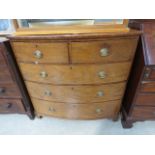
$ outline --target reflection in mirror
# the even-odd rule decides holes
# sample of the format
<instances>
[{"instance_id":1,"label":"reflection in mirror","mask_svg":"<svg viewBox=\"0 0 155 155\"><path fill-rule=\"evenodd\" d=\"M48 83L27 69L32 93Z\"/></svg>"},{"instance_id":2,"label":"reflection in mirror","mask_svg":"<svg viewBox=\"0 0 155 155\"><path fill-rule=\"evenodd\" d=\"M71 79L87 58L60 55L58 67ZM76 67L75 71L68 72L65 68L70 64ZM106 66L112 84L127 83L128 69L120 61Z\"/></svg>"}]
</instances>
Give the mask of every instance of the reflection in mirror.
<instances>
[{"instance_id":1,"label":"reflection in mirror","mask_svg":"<svg viewBox=\"0 0 155 155\"><path fill-rule=\"evenodd\" d=\"M25 28L23 27L28 28L39 27L51 26L66 25L112 25L123 24L123 19L18 19L17 22L20 28Z\"/></svg>"}]
</instances>

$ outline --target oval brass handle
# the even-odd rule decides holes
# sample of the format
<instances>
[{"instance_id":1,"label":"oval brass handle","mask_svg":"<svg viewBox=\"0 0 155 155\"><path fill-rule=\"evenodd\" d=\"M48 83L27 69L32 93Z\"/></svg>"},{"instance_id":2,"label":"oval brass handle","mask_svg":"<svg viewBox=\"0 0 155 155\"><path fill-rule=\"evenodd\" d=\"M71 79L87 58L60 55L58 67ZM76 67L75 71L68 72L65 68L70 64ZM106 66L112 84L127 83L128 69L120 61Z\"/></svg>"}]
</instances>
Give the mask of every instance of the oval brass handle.
<instances>
[{"instance_id":1,"label":"oval brass handle","mask_svg":"<svg viewBox=\"0 0 155 155\"><path fill-rule=\"evenodd\" d=\"M103 91L98 91L97 94L99 97L105 96L104 95Z\"/></svg>"},{"instance_id":2,"label":"oval brass handle","mask_svg":"<svg viewBox=\"0 0 155 155\"><path fill-rule=\"evenodd\" d=\"M96 109L96 113L100 114L102 111L102 109L98 108Z\"/></svg>"},{"instance_id":3,"label":"oval brass handle","mask_svg":"<svg viewBox=\"0 0 155 155\"><path fill-rule=\"evenodd\" d=\"M108 48L102 48L100 51L100 56L104 57L109 55L109 53Z\"/></svg>"},{"instance_id":4,"label":"oval brass handle","mask_svg":"<svg viewBox=\"0 0 155 155\"><path fill-rule=\"evenodd\" d=\"M98 74L99 78L104 79L106 77L106 73L104 71L100 71Z\"/></svg>"},{"instance_id":5,"label":"oval brass handle","mask_svg":"<svg viewBox=\"0 0 155 155\"><path fill-rule=\"evenodd\" d=\"M51 96L52 94L52 92L48 90L47 90L43 93L47 96Z\"/></svg>"},{"instance_id":6,"label":"oval brass handle","mask_svg":"<svg viewBox=\"0 0 155 155\"><path fill-rule=\"evenodd\" d=\"M57 111L54 109L56 108L51 107L49 107L48 111L53 112Z\"/></svg>"},{"instance_id":7,"label":"oval brass handle","mask_svg":"<svg viewBox=\"0 0 155 155\"><path fill-rule=\"evenodd\" d=\"M38 50L34 52L34 56L39 59L43 57L43 55L41 51Z\"/></svg>"},{"instance_id":8,"label":"oval brass handle","mask_svg":"<svg viewBox=\"0 0 155 155\"><path fill-rule=\"evenodd\" d=\"M5 92L5 88L0 88L0 94L6 93Z\"/></svg>"},{"instance_id":9,"label":"oval brass handle","mask_svg":"<svg viewBox=\"0 0 155 155\"><path fill-rule=\"evenodd\" d=\"M41 71L43 72L40 72L40 76L43 78L47 77L48 75L45 71Z\"/></svg>"}]
</instances>

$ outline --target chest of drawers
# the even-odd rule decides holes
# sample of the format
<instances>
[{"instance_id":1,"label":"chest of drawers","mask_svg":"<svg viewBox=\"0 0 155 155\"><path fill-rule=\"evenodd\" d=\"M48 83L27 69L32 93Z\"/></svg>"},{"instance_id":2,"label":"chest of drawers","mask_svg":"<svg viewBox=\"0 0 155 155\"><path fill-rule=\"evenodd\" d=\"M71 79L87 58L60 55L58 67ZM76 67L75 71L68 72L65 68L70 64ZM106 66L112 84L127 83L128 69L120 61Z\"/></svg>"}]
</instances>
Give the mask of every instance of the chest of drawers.
<instances>
[{"instance_id":1,"label":"chest of drawers","mask_svg":"<svg viewBox=\"0 0 155 155\"><path fill-rule=\"evenodd\" d=\"M143 32L139 41L134 61L129 80L125 94L123 101L122 116L122 124L124 128L128 128L132 127L133 122L139 121L150 120L155 120L155 45L154 47L155 41L154 37L155 29L155 20L133 20L130 22L130 26L136 29L144 31Z\"/></svg>"},{"instance_id":2,"label":"chest of drawers","mask_svg":"<svg viewBox=\"0 0 155 155\"><path fill-rule=\"evenodd\" d=\"M10 45L8 40L4 38L0 38L0 114L16 113L23 114L27 114L30 118L34 118L33 112L27 100L28 99L25 92L22 88L21 82L22 82L19 76L17 69L13 60L13 58L11 55L11 50ZM24 94L26 99L25 101L24 96Z\"/></svg>"},{"instance_id":3,"label":"chest of drawers","mask_svg":"<svg viewBox=\"0 0 155 155\"><path fill-rule=\"evenodd\" d=\"M109 118L116 119L119 112L124 91L137 44L139 33L140 32L132 30L124 33L103 33L97 34L93 33L85 34L82 33L78 34L36 35L20 36L14 36L10 37L11 43L15 56L24 79L25 84L30 95L37 116L52 116L73 119L90 119Z\"/></svg>"}]
</instances>

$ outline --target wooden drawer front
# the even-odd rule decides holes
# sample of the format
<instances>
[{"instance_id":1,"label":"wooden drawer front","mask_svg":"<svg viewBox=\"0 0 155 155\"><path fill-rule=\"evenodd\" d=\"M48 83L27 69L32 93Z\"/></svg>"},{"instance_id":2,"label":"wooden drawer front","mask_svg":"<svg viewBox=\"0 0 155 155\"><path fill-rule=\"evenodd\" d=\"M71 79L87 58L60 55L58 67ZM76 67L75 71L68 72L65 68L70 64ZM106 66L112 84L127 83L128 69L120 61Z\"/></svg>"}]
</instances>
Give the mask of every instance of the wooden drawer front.
<instances>
[{"instance_id":1,"label":"wooden drawer front","mask_svg":"<svg viewBox=\"0 0 155 155\"><path fill-rule=\"evenodd\" d=\"M142 83L140 87L140 91L143 92L155 92L155 81L142 81Z\"/></svg>"},{"instance_id":2,"label":"wooden drawer front","mask_svg":"<svg viewBox=\"0 0 155 155\"><path fill-rule=\"evenodd\" d=\"M118 114L120 107L120 100L105 102L101 103L89 104L75 104L50 102L42 100L32 99L33 104L36 111L38 115L45 115L59 117L74 119L89 119L104 118L104 117L108 118L112 118L116 116L116 114Z\"/></svg>"},{"instance_id":3,"label":"wooden drawer front","mask_svg":"<svg viewBox=\"0 0 155 155\"><path fill-rule=\"evenodd\" d=\"M32 82L26 82L26 85L28 89L29 93L32 97L45 100L58 102L75 103L100 102L112 100L121 99L124 91L125 85L125 83L112 84L95 86L59 86L40 84Z\"/></svg>"},{"instance_id":4,"label":"wooden drawer front","mask_svg":"<svg viewBox=\"0 0 155 155\"><path fill-rule=\"evenodd\" d=\"M0 113L24 113L25 111L21 100L9 99L0 99Z\"/></svg>"},{"instance_id":5,"label":"wooden drawer front","mask_svg":"<svg viewBox=\"0 0 155 155\"><path fill-rule=\"evenodd\" d=\"M101 41L83 42L73 42L71 45L71 59L73 63L105 63L123 61L127 61L132 59L134 54L137 43L137 36L136 38L124 39L118 39Z\"/></svg>"},{"instance_id":6,"label":"wooden drawer front","mask_svg":"<svg viewBox=\"0 0 155 155\"><path fill-rule=\"evenodd\" d=\"M31 81L35 81L39 82L57 84L75 84L73 85L80 84L98 84L112 82L117 82L127 80L128 73L130 68L130 64L131 63L127 62L126 63L122 63L99 65L38 65L30 64L20 63L20 67L23 74L25 80Z\"/></svg>"},{"instance_id":7,"label":"wooden drawer front","mask_svg":"<svg viewBox=\"0 0 155 155\"><path fill-rule=\"evenodd\" d=\"M150 105L155 106L155 94L153 93L149 93L151 94L138 94L138 95L135 102L136 105L146 105L146 106Z\"/></svg>"},{"instance_id":8,"label":"wooden drawer front","mask_svg":"<svg viewBox=\"0 0 155 155\"><path fill-rule=\"evenodd\" d=\"M10 72L8 68L3 66L0 66L0 83L9 83L13 82L13 80L11 76Z\"/></svg>"},{"instance_id":9,"label":"wooden drawer front","mask_svg":"<svg viewBox=\"0 0 155 155\"><path fill-rule=\"evenodd\" d=\"M132 117L135 119L140 120L146 120L155 119L155 107L151 107L141 106L135 106L132 113Z\"/></svg>"},{"instance_id":10,"label":"wooden drawer front","mask_svg":"<svg viewBox=\"0 0 155 155\"><path fill-rule=\"evenodd\" d=\"M21 95L16 85L14 84L0 84L0 98L21 98Z\"/></svg>"},{"instance_id":11,"label":"wooden drawer front","mask_svg":"<svg viewBox=\"0 0 155 155\"><path fill-rule=\"evenodd\" d=\"M13 42L12 45L16 57L19 62L31 62L48 63L68 63L68 48L67 43L53 43L47 42L49 43L43 43L19 42Z\"/></svg>"}]
</instances>

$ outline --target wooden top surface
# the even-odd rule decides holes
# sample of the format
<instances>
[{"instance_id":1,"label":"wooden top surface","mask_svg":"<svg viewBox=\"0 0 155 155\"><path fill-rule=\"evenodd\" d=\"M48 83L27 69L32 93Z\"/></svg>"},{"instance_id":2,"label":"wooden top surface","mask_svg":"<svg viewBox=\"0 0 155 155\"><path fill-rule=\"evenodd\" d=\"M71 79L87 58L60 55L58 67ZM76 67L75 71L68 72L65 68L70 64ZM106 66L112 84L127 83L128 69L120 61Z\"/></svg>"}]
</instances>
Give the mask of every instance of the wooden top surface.
<instances>
[{"instance_id":1,"label":"wooden top surface","mask_svg":"<svg viewBox=\"0 0 155 155\"><path fill-rule=\"evenodd\" d=\"M91 30L85 31L79 31L75 32L71 31L66 31L68 30L58 33L51 33L48 31L49 33L47 34L43 31L37 34L33 34L33 32L30 36L29 32L27 33L16 34L8 36L7 37L11 40L15 41L15 40L19 41L26 40L32 40L36 39L43 40L55 40L72 39L87 39L91 38L92 39L99 38L118 37L133 36L140 35L141 33L141 31L128 29L128 31L120 31L110 32L106 32L102 30L103 31L93 31L93 29L91 33Z\"/></svg>"}]
</instances>

